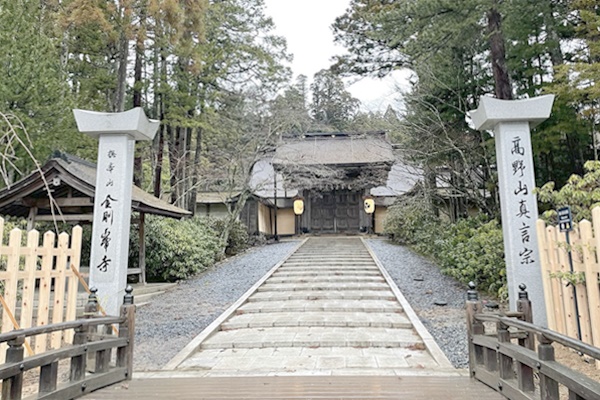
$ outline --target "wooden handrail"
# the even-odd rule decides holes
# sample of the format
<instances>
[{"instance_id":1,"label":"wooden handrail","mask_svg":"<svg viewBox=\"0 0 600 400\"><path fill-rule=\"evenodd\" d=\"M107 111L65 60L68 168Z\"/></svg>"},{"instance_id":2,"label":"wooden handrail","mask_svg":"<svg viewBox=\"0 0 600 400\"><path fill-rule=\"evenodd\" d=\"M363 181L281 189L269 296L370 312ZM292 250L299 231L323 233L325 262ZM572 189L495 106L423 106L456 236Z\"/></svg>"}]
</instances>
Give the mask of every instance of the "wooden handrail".
<instances>
[{"instance_id":1,"label":"wooden handrail","mask_svg":"<svg viewBox=\"0 0 600 400\"><path fill-rule=\"evenodd\" d=\"M466 301L469 354L469 368L471 376L493 388L509 399L529 400L533 399L560 400L560 386L566 387L570 399L600 400L600 383L577 371L569 368L555 360L553 342L600 360L600 349L546 328L534 325L532 321L532 310L525 286L521 284L517 306L518 312L511 314L512 318L504 314L485 312L477 292L471 282ZM485 332L491 322L496 326L495 332Z\"/></svg>"},{"instance_id":2,"label":"wooden handrail","mask_svg":"<svg viewBox=\"0 0 600 400\"><path fill-rule=\"evenodd\" d=\"M36 355L15 363L7 363L0 365L0 379L4 379L14 375L23 370L28 370L46 365L55 360L69 358L87 353L91 353L102 350L127 346L127 340L123 338L114 338L110 339L106 339L93 342L88 342L84 345L76 345L48 351L42 354Z\"/></svg>"},{"instance_id":3,"label":"wooden handrail","mask_svg":"<svg viewBox=\"0 0 600 400\"><path fill-rule=\"evenodd\" d=\"M547 339L573 349L596 359L600 359L600 348L589 345L579 340L574 339L549 329L516 319L503 316L499 314L484 314L478 314L474 315L474 318L482 322L498 322L510 327L514 327L530 333L543 335Z\"/></svg>"},{"instance_id":4,"label":"wooden handrail","mask_svg":"<svg viewBox=\"0 0 600 400\"><path fill-rule=\"evenodd\" d=\"M7 342L21 336L26 337L71 329L84 328L102 325L115 324L123 323L125 319L121 317L94 317L87 319L81 319L53 324L46 325L24 329L15 330L6 333L0 334L0 343Z\"/></svg>"},{"instance_id":5,"label":"wooden handrail","mask_svg":"<svg viewBox=\"0 0 600 400\"><path fill-rule=\"evenodd\" d=\"M91 289L91 293L82 318L74 321L64 322L17 330L0 335L0 343L5 342L8 346L5 363L0 365L0 379L2 379L2 400L18 400L22 398L24 372L39 368L39 388L35 399L78 398L96 389L122 381L131 379L133 368L133 349L135 334L135 306L133 302L132 288L128 285L119 316L97 317L98 306L95 288ZM74 329L73 344L24 358L24 344L27 337L68 330ZM70 360L69 382L58 383L58 365L60 360ZM118 324L118 335L99 334L98 327ZM116 365L111 365L112 351L116 351ZM95 373L87 374L90 369Z\"/></svg>"}]
</instances>

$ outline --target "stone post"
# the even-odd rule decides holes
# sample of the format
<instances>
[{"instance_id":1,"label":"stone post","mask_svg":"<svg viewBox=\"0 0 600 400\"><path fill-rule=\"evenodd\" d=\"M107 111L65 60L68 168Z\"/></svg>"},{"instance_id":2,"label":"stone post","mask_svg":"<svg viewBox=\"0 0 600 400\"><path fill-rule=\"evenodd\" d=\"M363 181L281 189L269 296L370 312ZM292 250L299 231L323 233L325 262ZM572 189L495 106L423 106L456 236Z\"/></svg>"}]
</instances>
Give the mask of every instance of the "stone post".
<instances>
[{"instance_id":1,"label":"stone post","mask_svg":"<svg viewBox=\"0 0 600 400\"><path fill-rule=\"evenodd\" d=\"M537 201L534 193L535 185L530 129L549 117L554 99L553 94L530 99L518 100L500 100L485 96L481 97L478 109L470 112L476 130L493 130L495 139L504 244L510 307L515 310L518 297L518 287L522 282L529 288L529 296L534 306L533 322L546 327L546 315L536 229L536 223L538 216Z\"/></svg>"},{"instance_id":2,"label":"stone post","mask_svg":"<svg viewBox=\"0 0 600 400\"><path fill-rule=\"evenodd\" d=\"M99 138L96 184L95 191L93 225L90 267L90 285L98 288L98 299L109 315L119 315L120 301L123 297L127 278L127 271L133 173L134 146L136 140L152 140L159 126L159 122L148 119L140 107L125 112L115 113L104 113L74 109L75 118L80 132Z\"/></svg>"}]
</instances>

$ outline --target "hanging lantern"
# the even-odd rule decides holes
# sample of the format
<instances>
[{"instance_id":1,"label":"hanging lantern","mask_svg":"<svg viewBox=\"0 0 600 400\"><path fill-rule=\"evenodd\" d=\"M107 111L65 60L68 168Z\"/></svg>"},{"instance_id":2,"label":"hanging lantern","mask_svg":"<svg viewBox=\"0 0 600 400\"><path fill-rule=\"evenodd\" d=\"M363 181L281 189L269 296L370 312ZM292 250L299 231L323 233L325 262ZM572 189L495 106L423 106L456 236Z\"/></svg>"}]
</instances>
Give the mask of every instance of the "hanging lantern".
<instances>
[{"instance_id":1,"label":"hanging lantern","mask_svg":"<svg viewBox=\"0 0 600 400\"><path fill-rule=\"evenodd\" d=\"M304 202L303 198L299 197L295 199L293 203L293 208L295 215L302 215L304 211Z\"/></svg>"},{"instance_id":2,"label":"hanging lantern","mask_svg":"<svg viewBox=\"0 0 600 400\"><path fill-rule=\"evenodd\" d=\"M369 214L373 214L375 210L375 202L373 198L371 197L369 197L364 199L364 209L365 213Z\"/></svg>"}]
</instances>

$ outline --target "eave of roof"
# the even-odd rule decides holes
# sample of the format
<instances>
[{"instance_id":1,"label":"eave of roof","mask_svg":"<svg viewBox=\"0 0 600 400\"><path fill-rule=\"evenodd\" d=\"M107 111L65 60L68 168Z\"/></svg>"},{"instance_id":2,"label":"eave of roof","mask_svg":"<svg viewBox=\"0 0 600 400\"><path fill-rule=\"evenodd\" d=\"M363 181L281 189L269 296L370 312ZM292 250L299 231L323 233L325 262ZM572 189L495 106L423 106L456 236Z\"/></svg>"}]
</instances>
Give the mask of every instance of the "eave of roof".
<instances>
[{"instance_id":1,"label":"eave of roof","mask_svg":"<svg viewBox=\"0 0 600 400\"><path fill-rule=\"evenodd\" d=\"M94 165L86 161L74 157L66 156L65 159L59 158L53 158L41 167L41 171L35 171L14 184L0 191L0 214L24 217L29 213L29 206L22 203L22 199L35 193L46 192L47 189L57 190L65 185L93 199L95 192L95 182L96 170ZM192 214L188 211L177 207L155 197L136 186L132 186L132 210L152 214L175 218L181 218ZM52 180L58 177L61 183L57 186L52 185Z\"/></svg>"}]
</instances>

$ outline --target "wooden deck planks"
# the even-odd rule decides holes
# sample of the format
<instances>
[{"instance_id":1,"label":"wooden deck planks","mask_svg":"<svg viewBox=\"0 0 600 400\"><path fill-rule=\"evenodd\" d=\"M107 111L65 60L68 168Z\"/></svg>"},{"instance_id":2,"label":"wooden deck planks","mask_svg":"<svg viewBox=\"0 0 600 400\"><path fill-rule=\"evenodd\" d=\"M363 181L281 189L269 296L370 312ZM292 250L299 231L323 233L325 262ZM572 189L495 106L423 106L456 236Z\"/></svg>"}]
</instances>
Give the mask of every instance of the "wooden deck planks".
<instances>
[{"instance_id":1,"label":"wooden deck planks","mask_svg":"<svg viewBox=\"0 0 600 400\"><path fill-rule=\"evenodd\" d=\"M314 376L310 377L292 376L286 377L223 377L201 378L169 378L135 379L128 383L119 384L90 394L83 399L92 400L119 399L135 400L160 399L196 400L201 399L386 399L425 399L429 400L440 399L447 400L458 399L499 400L505 398L490 388L467 377L415 376L398 377L386 376Z\"/></svg>"}]
</instances>

